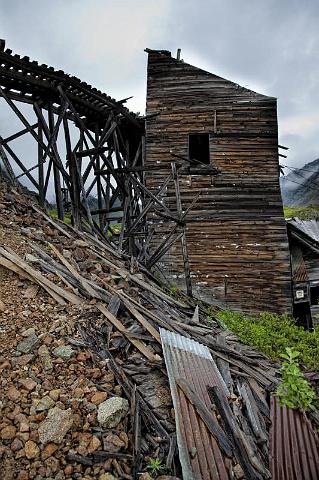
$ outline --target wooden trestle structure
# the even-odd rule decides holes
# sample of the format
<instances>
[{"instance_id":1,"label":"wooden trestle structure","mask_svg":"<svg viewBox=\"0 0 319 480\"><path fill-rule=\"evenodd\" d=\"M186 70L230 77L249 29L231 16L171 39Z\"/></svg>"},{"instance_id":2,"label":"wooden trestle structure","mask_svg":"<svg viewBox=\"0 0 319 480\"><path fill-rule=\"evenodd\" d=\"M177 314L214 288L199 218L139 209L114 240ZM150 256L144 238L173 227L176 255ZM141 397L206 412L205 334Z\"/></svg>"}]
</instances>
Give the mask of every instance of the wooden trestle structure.
<instances>
[{"instance_id":1,"label":"wooden trestle structure","mask_svg":"<svg viewBox=\"0 0 319 480\"><path fill-rule=\"evenodd\" d=\"M22 129L5 138L0 137L0 159L10 180L17 184L21 177L26 177L37 194L41 205L45 207L50 182L53 182L58 219L65 220L65 197L69 199L72 224L77 229L86 229L116 246L118 250L137 257L141 265L152 268L176 241L182 240L187 290L191 295L190 279L185 240L185 219L189 210L183 212L179 196L178 173L187 162L172 157L171 172L159 187L152 191L146 187L144 179L146 170L151 171L159 167L145 167L145 118L135 115L124 106L125 100L117 101L82 81L61 71L20 56L5 48L5 40L0 40L0 96L21 123ZM149 248L156 235L154 229L147 228L146 216L150 214L158 219L168 219L174 223L172 231L164 238L157 239L157 248L151 253ZM31 136L37 146L37 153L31 166L15 152L13 143L23 136ZM177 208L172 210L161 200L169 183L175 186ZM122 224L118 235L110 234L110 224L115 221ZM90 208L88 199L93 193L97 200L97 208ZM30 112L25 113L24 104L28 104ZM29 119L32 115L34 122Z\"/></svg>"}]
</instances>

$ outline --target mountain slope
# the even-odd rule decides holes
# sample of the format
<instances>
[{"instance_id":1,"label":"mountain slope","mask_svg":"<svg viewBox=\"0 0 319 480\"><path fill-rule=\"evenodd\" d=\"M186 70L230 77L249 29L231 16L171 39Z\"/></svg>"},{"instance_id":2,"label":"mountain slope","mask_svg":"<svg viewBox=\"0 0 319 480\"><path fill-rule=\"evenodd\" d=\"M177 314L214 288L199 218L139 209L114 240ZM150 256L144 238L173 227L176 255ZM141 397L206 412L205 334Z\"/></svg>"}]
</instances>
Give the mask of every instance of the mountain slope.
<instances>
[{"instance_id":1,"label":"mountain slope","mask_svg":"<svg viewBox=\"0 0 319 480\"><path fill-rule=\"evenodd\" d=\"M280 177L280 182L283 201L283 204L287 206L294 207L310 205L319 205L319 158L294 171L292 171L284 177Z\"/></svg>"}]
</instances>

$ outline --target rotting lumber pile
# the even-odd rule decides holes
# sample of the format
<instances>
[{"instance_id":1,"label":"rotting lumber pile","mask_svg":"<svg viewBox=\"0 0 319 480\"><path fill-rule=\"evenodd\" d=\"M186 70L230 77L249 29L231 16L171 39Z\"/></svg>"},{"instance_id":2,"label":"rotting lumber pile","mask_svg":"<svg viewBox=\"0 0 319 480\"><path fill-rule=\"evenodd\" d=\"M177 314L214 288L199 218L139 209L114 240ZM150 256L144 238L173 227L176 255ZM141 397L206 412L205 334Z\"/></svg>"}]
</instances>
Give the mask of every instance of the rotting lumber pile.
<instances>
[{"instance_id":1,"label":"rotting lumber pile","mask_svg":"<svg viewBox=\"0 0 319 480\"><path fill-rule=\"evenodd\" d=\"M19 212L34 230L50 228L50 242L45 235L25 237L31 254L26 258L5 246L0 246L0 265L39 285L59 304L92 304L95 311L77 321L78 340L91 350L95 357L105 362L105 368L112 372L130 404L130 415L125 427L129 442L128 451L115 453L101 450L85 456L69 454L67 461L87 465L98 464L113 455L119 465L118 478L137 479L146 467L145 457L159 458L166 469L166 473L179 476L185 461L191 466L191 479L229 478L266 479L271 477L269 469L269 430L270 424L269 393L278 383L278 366L252 348L242 345L234 335L222 329L215 320L206 320L205 306L186 296L173 298L167 289L158 285L152 275L139 265L136 259L120 253L108 244L85 232L78 232L72 227L50 218L28 198L13 191L4 195L4 206L7 211ZM210 405L205 404L185 373L175 380L184 406L193 416L184 433L191 447L181 455L180 436L176 430L175 415L172 406L170 369L164 360L160 330L185 342L198 344L208 352L210 365L219 381L206 384ZM194 375L201 373L199 362L188 364ZM200 448L195 441L199 434L209 443ZM124 474L124 465L129 465L131 474ZM206 370L204 382L208 381L210 370ZM106 434L102 427L98 434ZM207 445L214 445L210 451Z\"/></svg>"}]
</instances>

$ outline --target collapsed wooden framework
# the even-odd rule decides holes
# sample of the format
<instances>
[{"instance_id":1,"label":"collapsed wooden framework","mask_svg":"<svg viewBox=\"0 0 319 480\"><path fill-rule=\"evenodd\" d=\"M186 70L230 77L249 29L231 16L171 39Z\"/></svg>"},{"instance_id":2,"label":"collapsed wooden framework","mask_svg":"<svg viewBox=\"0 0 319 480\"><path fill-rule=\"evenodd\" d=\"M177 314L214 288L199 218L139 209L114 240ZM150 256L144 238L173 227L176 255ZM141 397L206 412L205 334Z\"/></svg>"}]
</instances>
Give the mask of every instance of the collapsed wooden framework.
<instances>
[{"instance_id":1,"label":"collapsed wooden framework","mask_svg":"<svg viewBox=\"0 0 319 480\"><path fill-rule=\"evenodd\" d=\"M88 229L99 237L116 245L119 251L124 251L134 256L149 269L153 267L159 269L158 262L176 241L181 241L187 290L188 294L192 293L185 232L185 221L188 213L197 200L197 196L187 210L183 212L179 188L179 176L187 165L187 160L172 157L171 170L160 187L152 190L146 187L144 174L160 167L145 166L145 119L132 113L123 105L127 99L116 101L87 84L60 71L18 55L13 55L11 50L5 48L5 42L0 40L0 96L24 127L6 138L0 137L0 156L6 173L15 185L21 177L26 177L37 194L41 205L45 206L52 181L58 218L64 221L66 208L70 210L72 224L77 229ZM37 154L31 166L15 152L12 141L30 136L37 144ZM155 228L147 227L146 216L156 217L155 223L168 220L174 223L168 235L156 242L157 248L150 251L156 232ZM176 197L175 203L169 206L162 200L169 185L173 187ZM121 223L120 231L115 236L111 222ZM91 206L89 201L92 194L97 198L97 206ZM31 113L25 113L24 104L28 104ZM29 119L32 115L34 122Z\"/></svg>"}]
</instances>

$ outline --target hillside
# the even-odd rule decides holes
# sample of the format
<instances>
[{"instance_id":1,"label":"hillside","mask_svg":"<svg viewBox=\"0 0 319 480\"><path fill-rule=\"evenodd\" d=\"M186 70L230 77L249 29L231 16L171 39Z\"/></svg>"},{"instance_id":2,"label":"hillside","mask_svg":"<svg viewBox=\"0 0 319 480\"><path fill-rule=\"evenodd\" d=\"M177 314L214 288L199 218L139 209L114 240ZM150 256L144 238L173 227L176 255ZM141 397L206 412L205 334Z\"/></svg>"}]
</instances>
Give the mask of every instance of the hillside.
<instances>
[{"instance_id":1,"label":"hillside","mask_svg":"<svg viewBox=\"0 0 319 480\"><path fill-rule=\"evenodd\" d=\"M285 177L281 177L280 181L283 203L286 206L293 207L297 207L311 205L319 205L319 158L298 169L291 171Z\"/></svg>"}]
</instances>

